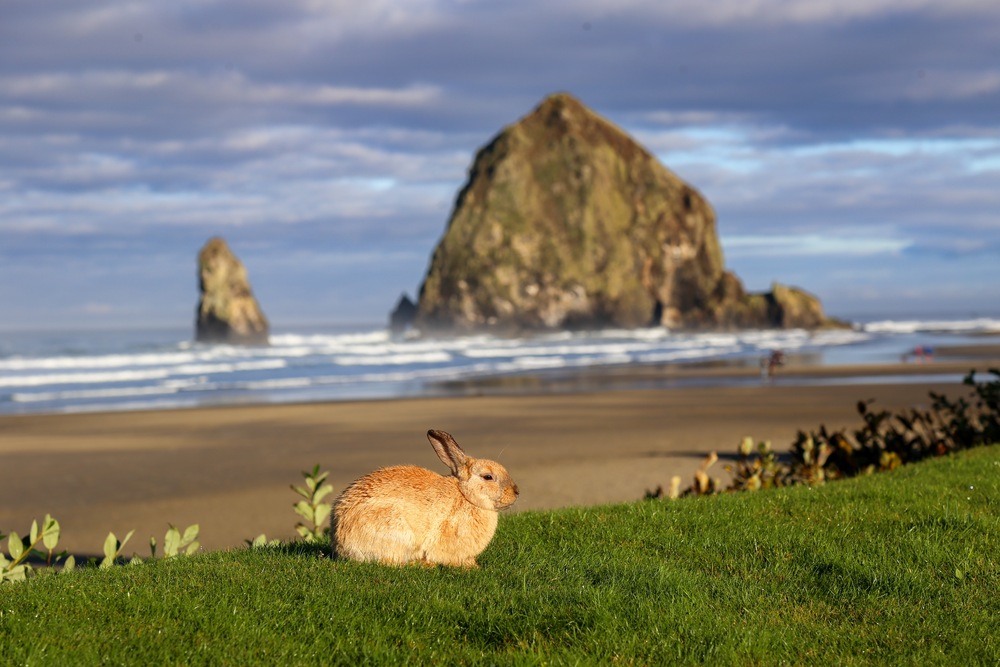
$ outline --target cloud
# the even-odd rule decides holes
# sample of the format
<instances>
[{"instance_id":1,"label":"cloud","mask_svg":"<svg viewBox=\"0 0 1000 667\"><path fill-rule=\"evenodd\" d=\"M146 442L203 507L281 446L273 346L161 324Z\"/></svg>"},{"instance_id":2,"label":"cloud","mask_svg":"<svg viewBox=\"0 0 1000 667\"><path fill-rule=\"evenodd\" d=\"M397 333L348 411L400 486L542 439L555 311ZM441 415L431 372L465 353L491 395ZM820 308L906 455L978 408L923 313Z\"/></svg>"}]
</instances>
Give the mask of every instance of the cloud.
<instances>
[{"instance_id":1,"label":"cloud","mask_svg":"<svg viewBox=\"0 0 1000 667\"><path fill-rule=\"evenodd\" d=\"M895 255L909 247L910 243L904 240L889 238L868 237L860 230L840 229L837 236L825 236L817 234L809 234L793 236L729 236L725 238L723 244L727 257L742 257L753 256L766 257L789 256L801 257L818 256L856 256Z\"/></svg>"},{"instance_id":2,"label":"cloud","mask_svg":"<svg viewBox=\"0 0 1000 667\"><path fill-rule=\"evenodd\" d=\"M412 85L397 89L372 87L294 84L280 84L263 81L252 81L240 72L212 72L207 75L180 71L156 70L152 71L100 70L76 74L64 73L10 76L0 78L6 95L15 100L34 102L54 101L79 94L82 86L90 95L101 97L158 93L169 96L183 94L210 104L224 103L229 104L342 106L347 105L404 107L421 106L435 102L440 93L434 86Z\"/></svg>"},{"instance_id":3,"label":"cloud","mask_svg":"<svg viewBox=\"0 0 1000 667\"><path fill-rule=\"evenodd\" d=\"M941 3L930 0L811 0L807 3L784 0L719 0L709 3L692 0L675 0L671 2L656 2L649 0L625 0L614 4L614 9L609 9L608 3L596 0L584 4L594 15L635 14L658 17L688 26L768 25L838 24L884 18L890 16L921 14L944 17L951 15L972 15L995 16L996 6L988 0L959 0L949 3Z\"/></svg>"}]
</instances>

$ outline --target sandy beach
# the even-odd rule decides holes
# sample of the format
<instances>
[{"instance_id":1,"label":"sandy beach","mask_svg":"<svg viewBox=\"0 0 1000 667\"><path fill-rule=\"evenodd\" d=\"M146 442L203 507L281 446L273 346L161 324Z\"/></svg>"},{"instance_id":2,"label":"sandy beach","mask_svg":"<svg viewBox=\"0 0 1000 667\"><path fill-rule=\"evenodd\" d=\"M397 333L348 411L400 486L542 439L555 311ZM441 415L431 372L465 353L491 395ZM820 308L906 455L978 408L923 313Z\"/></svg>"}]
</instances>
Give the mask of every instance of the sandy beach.
<instances>
[{"instance_id":1,"label":"sandy beach","mask_svg":"<svg viewBox=\"0 0 1000 667\"><path fill-rule=\"evenodd\" d=\"M124 552L147 555L150 535L161 543L168 525L201 525L201 542L207 550L234 547L259 534L285 539L294 537L296 495L288 488L315 464L331 471L330 481L338 492L356 477L379 466L412 463L445 472L423 435L430 428L448 430L471 455L498 459L506 465L523 490L516 511L630 501L676 474L688 479L708 451L730 456L743 436L771 440L779 451L786 450L799 428L857 427L856 401L868 398L889 409L928 405L929 390L956 396L967 391L957 379L968 371L1000 367L1000 345L987 345L973 349L937 350L935 363L822 368L791 360L772 383L759 380L753 368L648 367L491 381L460 387L462 395L426 399L203 408L165 411L12 416L0 418L0 531L26 532L32 519L50 513L62 522L61 546L79 554L97 554L109 530L121 536L131 529L137 531ZM720 377L745 380L737 386L709 382Z\"/></svg>"}]
</instances>

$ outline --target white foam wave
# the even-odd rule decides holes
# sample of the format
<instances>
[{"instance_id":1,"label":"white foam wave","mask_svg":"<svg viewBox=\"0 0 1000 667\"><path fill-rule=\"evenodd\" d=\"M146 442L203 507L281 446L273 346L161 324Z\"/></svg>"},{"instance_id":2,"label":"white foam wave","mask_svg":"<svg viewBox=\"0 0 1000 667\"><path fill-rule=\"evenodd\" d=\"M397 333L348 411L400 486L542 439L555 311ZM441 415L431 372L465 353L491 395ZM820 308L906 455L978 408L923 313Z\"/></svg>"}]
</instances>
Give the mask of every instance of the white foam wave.
<instances>
[{"instance_id":1,"label":"white foam wave","mask_svg":"<svg viewBox=\"0 0 1000 667\"><path fill-rule=\"evenodd\" d=\"M1000 320L989 318L977 318L965 320L908 320L900 321L888 320L872 322L862 325L864 331L874 333L882 333L899 334L923 332L928 333L940 332L953 333L969 333L1000 332Z\"/></svg>"},{"instance_id":2,"label":"white foam wave","mask_svg":"<svg viewBox=\"0 0 1000 667\"><path fill-rule=\"evenodd\" d=\"M621 329L606 329L595 333L597 334L583 334L591 337L604 338L630 338L640 340L655 341L662 340L671 336L671 332L668 328L658 327L631 330Z\"/></svg>"},{"instance_id":3,"label":"white foam wave","mask_svg":"<svg viewBox=\"0 0 1000 667\"><path fill-rule=\"evenodd\" d=\"M377 365L397 365L443 363L452 361L452 355L442 351L434 352L412 353L408 354L402 353L379 355L369 355L339 356L333 357L333 363L342 366Z\"/></svg>"},{"instance_id":4,"label":"white foam wave","mask_svg":"<svg viewBox=\"0 0 1000 667\"><path fill-rule=\"evenodd\" d=\"M872 336L869 332L850 329L839 330L833 329L830 330L818 332L813 335L813 340L817 345L824 346L837 346L853 344L871 340Z\"/></svg>"},{"instance_id":5,"label":"white foam wave","mask_svg":"<svg viewBox=\"0 0 1000 667\"><path fill-rule=\"evenodd\" d=\"M142 405L171 406L220 402L387 396L426 391L428 383L489 375L626 364L687 363L716 358L756 359L767 350L818 351L827 359L857 359L855 351L829 352L834 349L871 341L881 354L894 335L924 331L962 334L1000 330L1000 320L982 318L958 321L918 320L874 322L854 329L813 332L802 330L763 330L711 333L673 332L664 328L586 332L560 332L514 339L484 335L444 338L394 337L384 330L343 334L273 335L270 347L219 346L187 342L166 344L157 349L148 345L135 353L103 353L115 349L104 339L92 348L102 353L67 354L65 345L51 355L13 355L0 359L0 410L59 410L91 406L113 409Z\"/></svg>"},{"instance_id":6,"label":"white foam wave","mask_svg":"<svg viewBox=\"0 0 1000 667\"><path fill-rule=\"evenodd\" d=\"M105 372L89 372L31 375L0 377L0 387L19 387L76 384L121 383L164 379L173 376L193 375L245 371L272 370L287 367L286 360L277 359L270 360L212 364L188 364L150 369L124 370Z\"/></svg>"},{"instance_id":7,"label":"white foam wave","mask_svg":"<svg viewBox=\"0 0 1000 667\"><path fill-rule=\"evenodd\" d=\"M376 330L369 332L350 333L340 334L321 334L309 335L289 334L271 335L270 340L271 347L289 347L300 346L317 347L383 343L387 342L392 339L390 333L385 330Z\"/></svg>"},{"instance_id":8,"label":"white foam wave","mask_svg":"<svg viewBox=\"0 0 1000 667\"><path fill-rule=\"evenodd\" d=\"M569 363L566 358L555 356L526 356L502 363L496 365L497 370L505 372L520 370L549 369L566 367Z\"/></svg>"},{"instance_id":9,"label":"white foam wave","mask_svg":"<svg viewBox=\"0 0 1000 667\"><path fill-rule=\"evenodd\" d=\"M637 360L643 363L664 363L676 361L686 361L717 358L738 353L742 349L737 346L722 346L705 350L701 349L697 350L679 350L659 352L644 354L638 356Z\"/></svg>"},{"instance_id":10,"label":"white foam wave","mask_svg":"<svg viewBox=\"0 0 1000 667\"><path fill-rule=\"evenodd\" d=\"M0 370L9 371L48 370L109 368L143 366L157 366L183 363L187 363L197 360L197 355L187 352L175 353L87 356L67 356L43 358L30 358L16 357L0 360Z\"/></svg>"},{"instance_id":11,"label":"white foam wave","mask_svg":"<svg viewBox=\"0 0 1000 667\"><path fill-rule=\"evenodd\" d=\"M513 349L492 347L466 350L463 354L469 358L508 358L512 356L512 352L517 352L513 356L522 357L564 355L562 356L607 353L610 354L624 354L630 352L651 349L648 344L638 343L630 344L626 343L608 344L587 344L582 343L573 345L524 346Z\"/></svg>"},{"instance_id":12,"label":"white foam wave","mask_svg":"<svg viewBox=\"0 0 1000 667\"><path fill-rule=\"evenodd\" d=\"M25 357L17 356L0 360L0 371L20 372L37 370L37 371L110 369L121 368L173 366L190 363L222 361L245 359L295 356L294 351L286 352L268 348L241 348L229 346L219 346L179 351L151 353L39 357ZM306 354L312 350L303 350Z\"/></svg>"}]
</instances>

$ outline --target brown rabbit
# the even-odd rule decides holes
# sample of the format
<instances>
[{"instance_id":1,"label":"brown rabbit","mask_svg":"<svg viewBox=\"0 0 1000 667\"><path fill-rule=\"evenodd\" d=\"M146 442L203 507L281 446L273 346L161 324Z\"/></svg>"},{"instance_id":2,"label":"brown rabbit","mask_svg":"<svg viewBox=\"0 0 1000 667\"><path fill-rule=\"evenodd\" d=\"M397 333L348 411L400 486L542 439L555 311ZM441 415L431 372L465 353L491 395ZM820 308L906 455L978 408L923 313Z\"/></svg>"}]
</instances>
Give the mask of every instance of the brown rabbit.
<instances>
[{"instance_id":1,"label":"brown rabbit","mask_svg":"<svg viewBox=\"0 0 1000 667\"><path fill-rule=\"evenodd\" d=\"M518 488L502 465L490 460L473 458L466 455L449 433L431 429L426 435L438 456L451 470L452 476L443 476L424 468L413 466L396 466L379 469L356 480L335 501L331 521L334 556L358 561L376 561L388 564L421 563L427 565L438 564L471 568L477 567L476 558L488 545L496 530L499 510L509 507L519 496Z\"/></svg>"}]
</instances>

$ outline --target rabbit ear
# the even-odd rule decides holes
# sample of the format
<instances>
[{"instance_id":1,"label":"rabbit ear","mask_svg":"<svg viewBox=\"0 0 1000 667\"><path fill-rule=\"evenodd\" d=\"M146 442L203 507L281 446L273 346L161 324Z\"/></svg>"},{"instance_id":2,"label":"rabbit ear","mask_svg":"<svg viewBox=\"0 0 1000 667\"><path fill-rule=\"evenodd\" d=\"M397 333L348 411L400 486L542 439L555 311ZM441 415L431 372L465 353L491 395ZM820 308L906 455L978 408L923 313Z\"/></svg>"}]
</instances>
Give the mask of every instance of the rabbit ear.
<instances>
[{"instance_id":1,"label":"rabbit ear","mask_svg":"<svg viewBox=\"0 0 1000 667\"><path fill-rule=\"evenodd\" d=\"M427 434L428 439L440 459L451 469L453 474L458 475L460 470L464 467L469 458L459 446L452 436L446 432L437 430L429 430Z\"/></svg>"}]
</instances>

